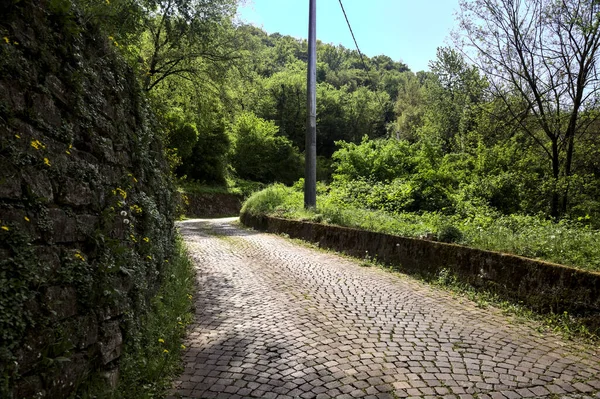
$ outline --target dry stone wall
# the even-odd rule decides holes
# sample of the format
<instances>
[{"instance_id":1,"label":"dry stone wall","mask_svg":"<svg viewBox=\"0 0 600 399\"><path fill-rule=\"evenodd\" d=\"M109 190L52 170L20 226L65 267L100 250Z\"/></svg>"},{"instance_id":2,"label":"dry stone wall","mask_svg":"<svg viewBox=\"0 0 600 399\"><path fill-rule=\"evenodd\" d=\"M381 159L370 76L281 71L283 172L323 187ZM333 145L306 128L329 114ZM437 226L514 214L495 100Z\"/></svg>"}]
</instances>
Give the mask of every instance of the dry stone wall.
<instances>
[{"instance_id":1,"label":"dry stone wall","mask_svg":"<svg viewBox=\"0 0 600 399\"><path fill-rule=\"evenodd\" d=\"M60 1L0 2L0 179L0 374L0 398L64 398L92 377L114 384L118 376L118 362L124 343L136 332L138 316L144 312L148 299L161 283L163 269L173 249L174 226L173 191L160 139L133 73L121 59L110 41L94 26L84 24L77 14L61 8Z\"/></svg>"}]
</instances>

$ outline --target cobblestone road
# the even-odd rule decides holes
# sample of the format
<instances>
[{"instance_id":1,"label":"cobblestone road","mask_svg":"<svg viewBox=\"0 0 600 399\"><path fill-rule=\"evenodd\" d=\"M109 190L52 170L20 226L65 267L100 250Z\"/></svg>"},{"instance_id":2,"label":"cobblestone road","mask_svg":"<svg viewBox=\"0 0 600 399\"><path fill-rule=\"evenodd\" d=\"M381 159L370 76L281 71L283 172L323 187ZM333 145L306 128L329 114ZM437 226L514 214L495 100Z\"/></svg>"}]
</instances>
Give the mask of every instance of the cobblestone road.
<instances>
[{"instance_id":1,"label":"cobblestone road","mask_svg":"<svg viewBox=\"0 0 600 399\"><path fill-rule=\"evenodd\" d=\"M537 334L532 326L512 323L498 311L478 308L472 303L408 278L391 274L377 268L360 267L359 262L292 243L280 237L241 229L232 223L234 219L188 220L179 225L197 267L198 291L195 297L196 319L190 329L184 358L185 370L176 383L176 392L183 397L204 398L397 398L414 397L437 398L517 398L525 397L572 398L600 398L600 354L598 349L566 342L557 337Z\"/></svg>"}]
</instances>

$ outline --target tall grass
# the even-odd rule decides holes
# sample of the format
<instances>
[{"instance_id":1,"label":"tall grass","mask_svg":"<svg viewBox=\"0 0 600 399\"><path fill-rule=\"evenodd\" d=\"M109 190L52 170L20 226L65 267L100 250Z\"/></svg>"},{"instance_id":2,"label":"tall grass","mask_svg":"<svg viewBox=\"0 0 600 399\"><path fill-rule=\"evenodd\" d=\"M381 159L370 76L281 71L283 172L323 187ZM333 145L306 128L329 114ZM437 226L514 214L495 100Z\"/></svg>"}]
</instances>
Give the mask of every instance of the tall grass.
<instances>
[{"instance_id":1,"label":"tall grass","mask_svg":"<svg viewBox=\"0 0 600 399\"><path fill-rule=\"evenodd\" d=\"M437 240L451 242L477 248L514 254L572 266L592 271L600 271L600 231L596 230L577 222L564 220L557 223L538 216L520 215L503 215L486 208L471 208L460 213L449 215L438 212L408 213L392 213L361 208L341 201L334 193L322 190L317 199L317 209L312 211L303 209L303 198L300 190L279 185L274 185L250 196L243 206L242 212L253 214L261 214L326 223L409 237L425 237Z\"/></svg>"}]
</instances>

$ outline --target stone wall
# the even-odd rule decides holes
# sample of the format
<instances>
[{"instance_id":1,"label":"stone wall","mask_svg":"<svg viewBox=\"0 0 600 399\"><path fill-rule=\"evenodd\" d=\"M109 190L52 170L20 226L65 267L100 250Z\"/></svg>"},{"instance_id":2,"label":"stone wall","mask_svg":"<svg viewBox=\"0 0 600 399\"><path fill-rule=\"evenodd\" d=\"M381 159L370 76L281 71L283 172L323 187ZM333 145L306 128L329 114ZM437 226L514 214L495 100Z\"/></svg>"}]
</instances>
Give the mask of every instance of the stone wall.
<instances>
[{"instance_id":1,"label":"stone wall","mask_svg":"<svg viewBox=\"0 0 600 399\"><path fill-rule=\"evenodd\" d=\"M366 255L384 263L393 265L402 271L429 276L437 276L443 270L448 270L463 282L488 289L512 301L521 301L531 307L540 311L568 312L578 316L593 330L600 332L600 273L588 272L564 266L507 254L470 248L462 246L328 225L263 216L256 216L245 213L240 216L243 224L260 230L277 233L285 233L292 237L316 243L322 248L334 249L352 256L364 259Z\"/></svg>"},{"instance_id":2,"label":"stone wall","mask_svg":"<svg viewBox=\"0 0 600 399\"><path fill-rule=\"evenodd\" d=\"M238 195L222 193L180 193L181 211L186 218L205 217L209 218L216 217L238 216L240 212L242 204L242 196Z\"/></svg>"},{"instance_id":3,"label":"stone wall","mask_svg":"<svg viewBox=\"0 0 600 399\"><path fill-rule=\"evenodd\" d=\"M110 40L94 26L83 24L76 13L64 9L59 1L10 1L0 4L0 185L0 381L0 398L64 398L91 378L114 385L118 375L118 360L125 342L136 333L136 317L143 313L148 299L160 285L164 266L173 250L174 227L173 190L160 139L133 73L121 59Z\"/></svg>"}]
</instances>

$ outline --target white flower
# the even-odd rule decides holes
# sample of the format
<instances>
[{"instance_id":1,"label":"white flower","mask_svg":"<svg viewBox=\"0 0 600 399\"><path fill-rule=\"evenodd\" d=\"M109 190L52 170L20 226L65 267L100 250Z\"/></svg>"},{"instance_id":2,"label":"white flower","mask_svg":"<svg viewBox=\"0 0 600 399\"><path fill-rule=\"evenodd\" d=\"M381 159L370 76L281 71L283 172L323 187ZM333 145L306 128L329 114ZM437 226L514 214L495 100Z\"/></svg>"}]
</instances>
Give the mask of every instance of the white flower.
<instances>
[{"instance_id":1,"label":"white flower","mask_svg":"<svg viewBox=\"0 0 600 399\"><path fill-rule=\"evenodd\" d=\"M123 223L127 225L128 224L130 223L129 219L125 219L124 218Z\"/></svg>"},{"instance_id":2,"label":"white flower","mask_svg":"<svg viewBox=\"0 0 600 399\"><path fill-rule=\"evenodd\" d=\"M123 211L120 212L121 216L125 217L126 215L127 217L127 212L123 210Z\"/></svg>"}]
</instances>

